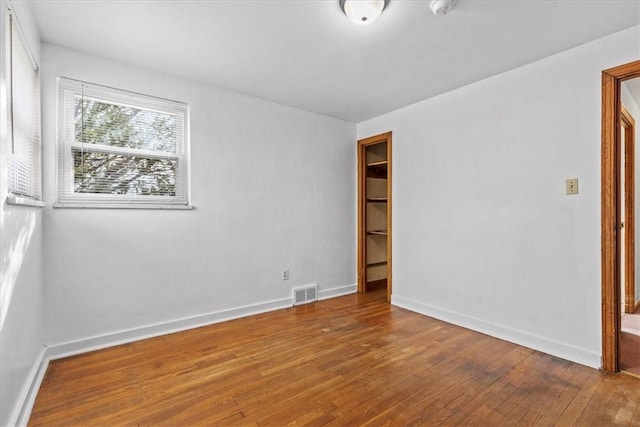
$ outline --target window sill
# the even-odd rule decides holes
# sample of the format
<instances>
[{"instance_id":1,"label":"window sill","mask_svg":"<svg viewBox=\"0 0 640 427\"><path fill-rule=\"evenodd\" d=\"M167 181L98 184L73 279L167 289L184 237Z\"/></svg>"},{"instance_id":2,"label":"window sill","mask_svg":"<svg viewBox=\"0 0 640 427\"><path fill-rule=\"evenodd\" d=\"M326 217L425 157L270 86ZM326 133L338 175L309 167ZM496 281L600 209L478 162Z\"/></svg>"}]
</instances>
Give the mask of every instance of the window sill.
<instances>
[{"instance_id":1,"label":"window sill","mask_svg":"<svg viewBox=\"0 0 640 427\"><path fill-rule=\"evenodd\" d=\"M9 194L6 199L6 203L9 205L24 206L36 207L41 208L45 206L44 202L32 199L26 197L18 196L13 194Z\"/></svg>"},{"instance_id":2,"label":"window sill","mask_svg":"<svg viewBox=\"0 0 640 427\"><path fill-rule=\"evenodd\" d=\"M191 205L182 205L158 204L123 203L119 204L111 203L107 204L103 203L53 203L51 207L56 208L88 209L144 209L167 210L191 210L195 208Z\"/></svg>"}]
</instances>

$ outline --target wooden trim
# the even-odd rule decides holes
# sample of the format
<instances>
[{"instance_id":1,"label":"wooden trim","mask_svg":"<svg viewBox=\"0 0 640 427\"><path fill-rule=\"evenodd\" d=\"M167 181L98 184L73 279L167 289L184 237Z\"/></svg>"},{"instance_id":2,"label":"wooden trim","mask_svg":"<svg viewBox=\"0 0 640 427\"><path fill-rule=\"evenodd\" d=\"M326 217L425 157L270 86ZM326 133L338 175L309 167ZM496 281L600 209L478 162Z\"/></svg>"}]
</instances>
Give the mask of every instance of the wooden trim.
<instances>
[{"instance_id":1,"label":"wooden trim","mask_svg":"<svg viewBox=\"0 0 640 427\"><path fill-rule=\"evenodd\" d=\"M357 292L361 293L365 292L366 286L366 274L367 270L365 254L366 222L365 210L366 206L366 191L365 187L366 183L366 156L365 147L358 142L357 149L357 175L358 179L357 188L357 252Z\"/></svg>"},{"instance_id":2,"label":"wooden trim","mask_svg":"<svg viewBox=\"0 0 640 427\"><path fill-rule=\"evenodd\" d=\"M391 303L392 285L392 210L392 175L393 177L392 168L392 134L390 131L387 135L387 162L388 160L387 171L387 226L386 224L387 232L387 301Z\"/></svg>"},{"instance_id":3,"label":"wooden trim","mask_svg":"<svg viewBox=\"0 0 640 427\"><path fill-rule=\"evenodd\" d=\"M623 105L621 105L620 116L620 120L623 127L625 136L624 155L625 189L624 187L625 213L624 221L625 251L624 257L625 267L625 299L624 304L626 313L634 313L635 309L635 197L635 121L631 115Z\"/></svg>"},{"instance_id":4,"label":"wooden trim","mask_svg":"<svg viewBox=\"0 0 640 427\"><path fill-rule=\"evenodd\" d=\"M619 342L618 331L620 327L617 289L619 269L617 264L618 260L617 230L618 219L617 184L617 130L618 125L617 114L618 97L617 80L613 75L603 72L602 77L602 140L601 163L601 198L602 210L601 214L602 276L602 332L603 370L611 372L618 372L618 350Z\"/></svg>"},{"instance_id":5,"label":"wooden trim","mask_svg":"<svg viewBox=\"0 0 640 427\"><path fill-rule=\"evenodd\" d=\"M601 242L602 298L602 344L603 370L611 372L618 372L618 353L620 324L619 247L617 228L619 220L618 195L618 157L617 150L619 143L619 125L620 81L640 77L640 60L624 65L606 70L602 72L602 133L601 156Z\"/></svg>"},{"instance_id":6,"label":"wooden trim","mask_svg":"<svg viewBox=\"0 0 640 427\"><path fill-rule=\"evenodd\" d=\"M607 69L602 72L614 77L617 81L622 81L640 77L640 60Z\"/></svg>"},{"instance_id":7,"label":"wooden trim","mask_svg":"<svg viewBox=\"0 0 640 427\"><path fill-rule=\"evenodd\" d=\"M391 157L392 132L389 132L362 139L357 142L358 158L358 234L357 239L358 263L357 272L358 270L357 287L359 293L366 292L367 284L366 272L367 274L365 240L367 235L366 226L366 175L367 171L366 156L366 148L372 145L386 142L387 146L387 222L386 227L387 237L387 300L390 301L392 277L391 256L391 210L392 206L391 189L392 164Z\"/></svg>"}]
</instances>

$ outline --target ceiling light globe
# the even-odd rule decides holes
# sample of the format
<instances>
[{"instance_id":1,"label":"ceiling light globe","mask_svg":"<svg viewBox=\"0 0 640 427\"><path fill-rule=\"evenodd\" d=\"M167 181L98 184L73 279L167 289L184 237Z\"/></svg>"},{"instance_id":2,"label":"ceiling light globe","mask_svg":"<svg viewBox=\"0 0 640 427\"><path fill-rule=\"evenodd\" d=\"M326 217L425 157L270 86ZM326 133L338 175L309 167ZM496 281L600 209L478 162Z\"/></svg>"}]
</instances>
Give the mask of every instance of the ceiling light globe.
<instances>
[{"instance_id":1,"label":"ceiling light globe","mask_svg":"<svg viewBox=\"0 0 640 427\"><path fill-rule=\"evenodd\" d=\"M435 15L440 16L446 15L450 11L454 4L456 0L430 0L430 8Z\"/></svg>"},{"instance_id":2,"label":"ceiling light globe","mask_svg":"<svg viewBox=\"0 0 640 427\"><path fill-rule=\"evenodd\" d=\"M340 0L340 4L342 9L348 18L353 22L357 24L366 24L375 20L382 12L388 3L389 0Z\"/></svg>"}]
</instances>

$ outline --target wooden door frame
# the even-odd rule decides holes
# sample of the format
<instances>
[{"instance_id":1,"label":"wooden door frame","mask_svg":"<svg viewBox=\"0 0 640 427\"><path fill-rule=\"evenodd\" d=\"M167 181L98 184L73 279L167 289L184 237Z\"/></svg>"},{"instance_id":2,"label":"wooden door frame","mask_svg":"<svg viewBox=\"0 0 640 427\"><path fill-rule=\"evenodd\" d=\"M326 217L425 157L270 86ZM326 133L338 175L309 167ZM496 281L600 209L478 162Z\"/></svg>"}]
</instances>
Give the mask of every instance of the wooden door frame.
<instances>
[{"instance_id":1,"label":"wooden door frame","mask_svg":"<svg viewBox=\"0 0 640 427\"><path fill-rule=\"evenodd\" d=\"M629 313L634 313L636 308L635 303L635 120L625 107L621 103L620 117L620 121L624 128L625 141L624 148L624 172L625 176L624 195L624 209L625 213L624 220L624 234L625 246L624 261L625 267L624 312Z\"/></svg>"},{"instance_id":2,"label":"wooden door frame","mask_svg":"<svg viewBox=\"0 0 640 427\"><path fill-rule=\"evenodd\" d=\"M620 272L620 244L617 231L620 217L618 200L619 196L618 180L620 167L620 161L619 157L621 104L620 99L620 83L625 80L640 77L640 61L635 61L630 63L602 71L602 119L601 168L601 256L602 284L602 369L609 372L617 372L619 368L618 362L619 340L621 317L621 293L619 276Z\"/></svg>"},{"instance_id":3,"label":"wooden door frame","mask_svg":"<svg viewBox=\"0 0 640 427\"><path fill-rule=\"evenodd\" d=\"M362 139L357 141L358 161L358 238L357 246L358 250L357 290L360 294L366 291L366 255L365 250L366 228L366 221L365 217L366 209L366 148L372 145L383 143L387 144L387 199L387 239L386 243L387 255L387 301L391 301L392 285L392 132L385 133Z\"/></svg>"}]
</instances>

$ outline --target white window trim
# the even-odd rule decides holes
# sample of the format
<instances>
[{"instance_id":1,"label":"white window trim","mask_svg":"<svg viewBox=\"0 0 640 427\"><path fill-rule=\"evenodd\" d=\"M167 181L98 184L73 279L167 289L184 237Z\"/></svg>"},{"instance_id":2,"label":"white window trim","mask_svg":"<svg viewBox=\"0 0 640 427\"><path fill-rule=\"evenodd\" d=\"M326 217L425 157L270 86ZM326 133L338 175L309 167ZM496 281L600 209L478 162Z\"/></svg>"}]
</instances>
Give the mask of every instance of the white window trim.
<instances>
[{"instance_id":1,"label":"white window trim","mask_svg":"<svg viewBox=\"0 0 640 427\"><path fill-rule=\"evenodd\" d=\"M192 205L167 204L161 203L152 204L136 203L111 203L107 204L99 203L61 203L57 202L52 204L52 208L92 209L145 209L168 210L191 210L196 208Z\"/></svg>"},{"instance_id":2,"label":"white window trim","mask_svg":"<svg viewBox=\"0 0 640 427\"><path fill-rule=\"evenodd\" d=\"M6 203L10 205L26 206L35 207L41 207L39 208L45 207L45 203L42 201L16 195L12 193L8 193L6 200Z\"/></svg>"},{"instance_id":3,"label":"white window trim","mask_svg":"<svg viewBox=\"0 0 640 427\"><path fill-rule=\"evenodd\" d=\"M189 121L190 113L188 105L180 102L62 77L58 77L58 131L56 173L57 202L51 205L55 208L142 209L191 210L190 167L190 125ZM88 88L89 94L83 96L96 100L166 113L183 115L182 144L182 152L175 153L119 147L97 144L83 144L74 140L67 142L68 111L65 111L65 93L80 94L78 88L83 87ZM177 160L179 171L180 187L185 191L180 199L173 196L124 195L96 194L76 194L69 190L63 191L63 182L73 185L73 166L71 152L72 148L82 148L86 151L130 155Z\"/></svg>"}]
</instances>

